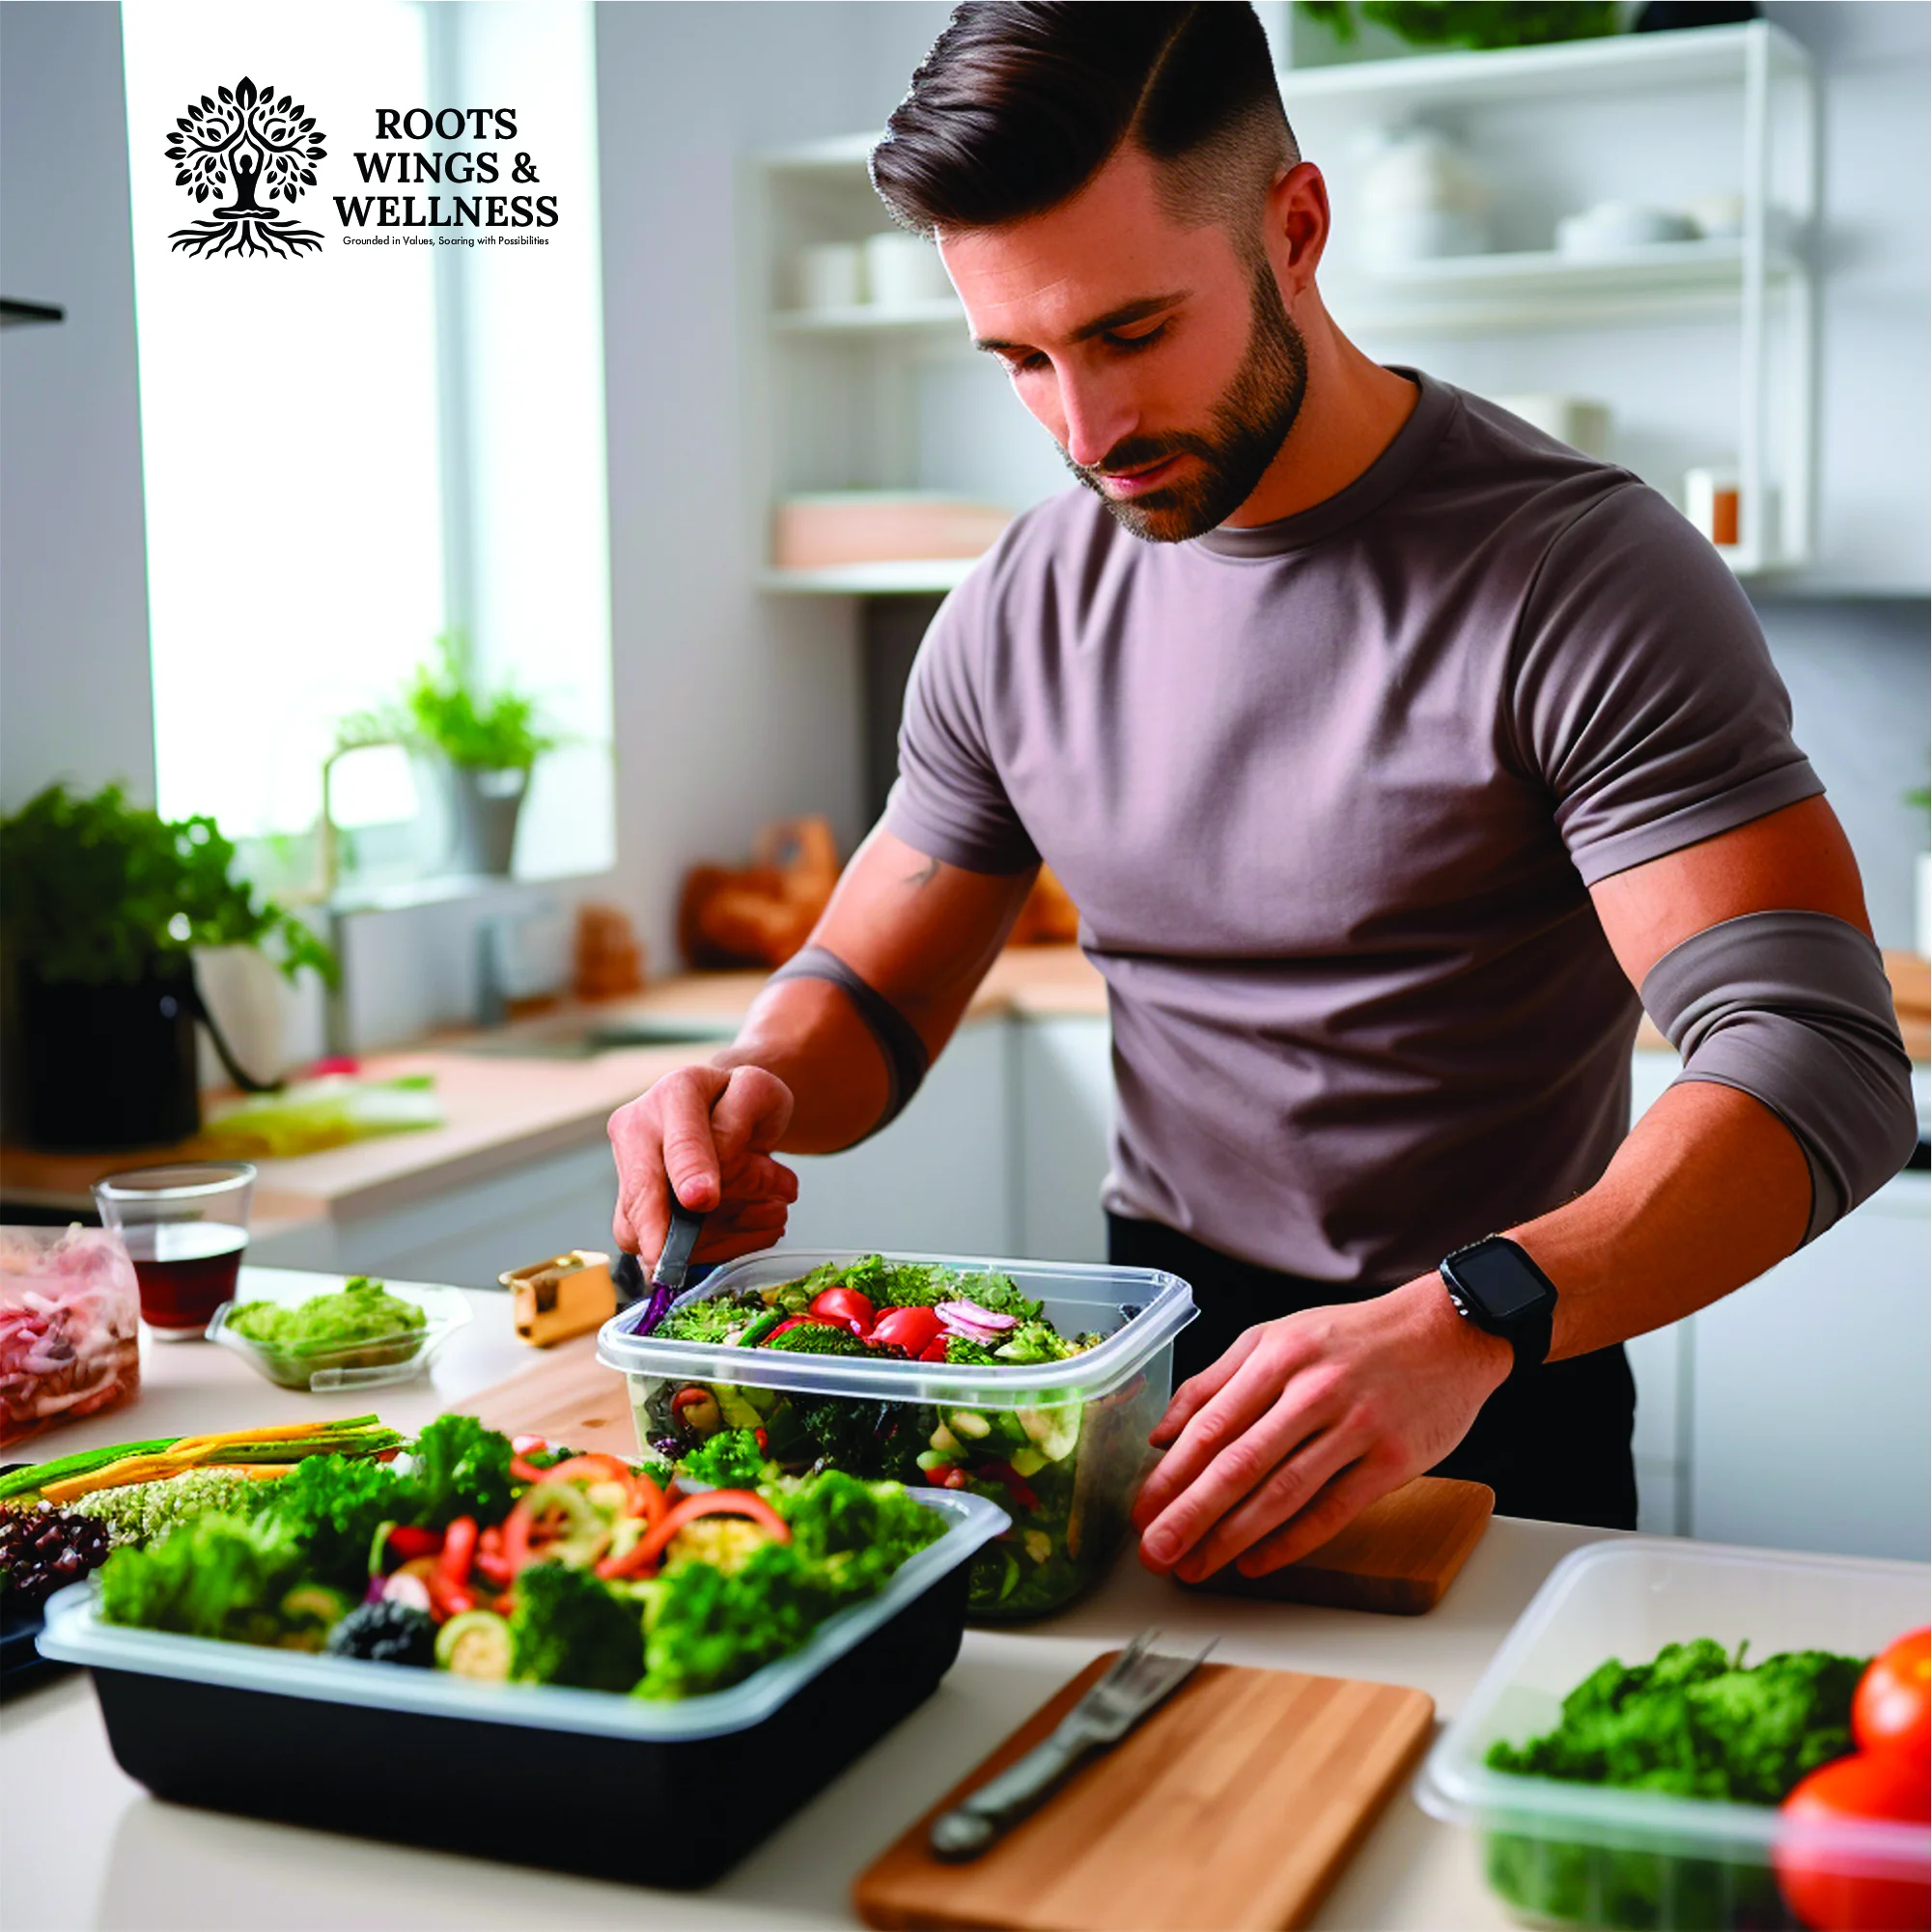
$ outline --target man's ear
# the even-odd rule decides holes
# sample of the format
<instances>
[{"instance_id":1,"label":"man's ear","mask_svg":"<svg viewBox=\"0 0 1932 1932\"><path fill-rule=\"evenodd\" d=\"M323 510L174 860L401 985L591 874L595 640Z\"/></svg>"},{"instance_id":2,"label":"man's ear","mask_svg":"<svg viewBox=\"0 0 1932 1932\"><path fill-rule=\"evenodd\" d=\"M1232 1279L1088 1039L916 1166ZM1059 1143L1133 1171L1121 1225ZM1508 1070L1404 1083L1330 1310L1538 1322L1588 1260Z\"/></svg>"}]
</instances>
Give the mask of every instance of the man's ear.
<instances>
[{"instance_id":1,"label":"man's ear","mask_svg":"<svg viewBox=\"0 0 1932 1932\"><path fill-rule=\"evenodd\" d=\"M1305 293L1312 284L1328 239L1331 220L1325 181L1317 165L1302 160L1279 175L1269 191L1265 235L1269 255L1284 292L1290 300Z\"/></svg>"}]
</instances>

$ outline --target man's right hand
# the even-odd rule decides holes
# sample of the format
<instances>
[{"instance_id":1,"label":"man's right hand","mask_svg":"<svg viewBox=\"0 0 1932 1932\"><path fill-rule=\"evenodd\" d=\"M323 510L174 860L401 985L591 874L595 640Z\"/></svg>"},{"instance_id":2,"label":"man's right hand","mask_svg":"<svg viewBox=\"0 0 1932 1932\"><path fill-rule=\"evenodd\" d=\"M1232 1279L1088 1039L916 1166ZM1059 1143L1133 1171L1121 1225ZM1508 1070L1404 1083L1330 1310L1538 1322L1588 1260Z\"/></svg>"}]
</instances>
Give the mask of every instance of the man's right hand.
<instances>
[{"instance_id":1,"label":"man's right hand","mask_svg":"<svg viewBox=\"0 0 1932 1932\"><path fill-rule=\"evenodd\" d=\"M693 1065L671 1072L611 1116L608 1126L620 1184L613 1231L619 1248L639 1256L649 1271L668 1232L667 1179L682 1205L708 1217L692 1259L701 1264L729 1260L774 1244L784 1233L788 1205L798 1197L798 1176L770 1156L791 1119L795 1096L784 1082L762 1067Z\"/></svg>"}]
</instances>

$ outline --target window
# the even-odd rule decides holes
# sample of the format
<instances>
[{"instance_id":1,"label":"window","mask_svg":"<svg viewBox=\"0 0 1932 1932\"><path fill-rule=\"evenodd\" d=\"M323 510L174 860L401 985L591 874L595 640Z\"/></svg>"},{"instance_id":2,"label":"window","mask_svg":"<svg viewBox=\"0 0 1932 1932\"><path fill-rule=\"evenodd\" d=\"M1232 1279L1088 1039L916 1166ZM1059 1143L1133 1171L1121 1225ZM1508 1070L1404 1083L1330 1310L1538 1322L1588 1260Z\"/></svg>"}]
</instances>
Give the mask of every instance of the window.
<instances>
[{"instance_id":1,"label":"window","mask_svg":"<svg viewBox=\"0 0 1932 1932\"><path fill-rule=\"evenodd\" d=\"M602 871L613 863L608 592L593 32L587 4L430 5L385 0L300 10L225 3L124 8L159 806L167 815L210 811L238 840L274 840L312 831L338 717L387 700L447 625L465 627L485 678L515 677L568 741L538 768L518 846L519 877ZM542 247L352 246L333 197L368 192L357 154L424 144L377 140L376 108L461 104L512 107L517 138L489 145L529 153L560 213ZM303 103L326 144L315 185L289 211L322 243L297 259L196 257L171 242L198 214L164 154L179 117L245 77ZM343 766L336 790L341 819L365 828L364 849L407 849L400 829L417 808L406 760L371 754Z\"/></svg>"}]
</instances>

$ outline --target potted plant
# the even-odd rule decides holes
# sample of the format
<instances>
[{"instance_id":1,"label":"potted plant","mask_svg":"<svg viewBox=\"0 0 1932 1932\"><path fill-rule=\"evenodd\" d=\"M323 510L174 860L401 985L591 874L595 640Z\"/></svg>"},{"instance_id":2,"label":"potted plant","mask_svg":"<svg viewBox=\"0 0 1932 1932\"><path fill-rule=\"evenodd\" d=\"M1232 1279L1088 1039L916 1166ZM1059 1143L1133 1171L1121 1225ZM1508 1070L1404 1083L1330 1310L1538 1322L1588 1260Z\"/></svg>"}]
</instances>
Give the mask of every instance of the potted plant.
<instances>
[{"instance_id":1,"label":"potted plant","mask_svg":"<svg viewBox=\"0 0 1932 1932\"><path fill-rule=\"evenodd\" d=\"M12 1130L42 1149L83 1151L157 1145L195 1133L201 1124L193 1023L210 1022L195 980L191 948L238 945L272 950L291 978L307 966L335 982L335 958L310 929L271 902L259 900L235 871L235 847L205 815L170 822L128 801L118 784L85 798L56 783L0 824L0 949L4 949ZM230 1075L245 1087L260 1087L234 1060L217 1032L214 1041Z\"/></svg>"},{"instance_id":2,"label":"potted plant","mask_svg":"<svg viewBox=\"0 0 1932 1932\"><path fill-rule=\"evenodd\" d=\"M452 630L437 636L433 661L417 666L399 701L374 712L355 714L342 721L338 749L381 742L400 742L411 752L420 778L436 801L445 834L431 860L439 870L502 876L510 872L518 814L536 760L559 742L540 727L536 701L506 683L488 692L479 682L464 633Z\"/></svg>"}]
</instances>

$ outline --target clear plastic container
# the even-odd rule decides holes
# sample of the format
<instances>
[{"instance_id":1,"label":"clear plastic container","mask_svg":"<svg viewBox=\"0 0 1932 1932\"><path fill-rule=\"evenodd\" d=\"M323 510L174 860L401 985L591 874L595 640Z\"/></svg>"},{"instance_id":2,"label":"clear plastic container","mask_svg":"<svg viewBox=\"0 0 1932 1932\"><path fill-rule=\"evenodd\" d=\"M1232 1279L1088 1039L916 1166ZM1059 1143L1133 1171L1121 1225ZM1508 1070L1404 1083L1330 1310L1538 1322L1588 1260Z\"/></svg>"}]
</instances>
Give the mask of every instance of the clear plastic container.
<instances>
[{"instance_id":1,"label":"clear plastic container","mask_svg":"<svg viewBox=\"0 0 1932 1932\"><path fill-rule=\"evenodd\" d=\"M641 1454L674 1435L691 1439L676 1397L701 1387L714 1399L718 1425L762 1428L776 1459L807 1460L823 1452L824 1436L809 1437L799 1425L805 1403L847 1403L868 1419L855 1459L832 1455L858 1472L919 1484L954 1470L966 1489L997 1503L1012 1518L1012 1528L979 1554L971 1574L970 1613L977 1618L1024 1617L1056 1610L1098 1576L1121 1540L1134 1496L1150 1458L1147 1437L1170 1397L1173 1338L1195 1315L1190 1286L1168 1273L1144 1269L962 1256L887 1253L884 1260L1007 1275L1067 1335L1099 1330L1107 1339L1069 1360L1035 1366L961 1367L894 1358L832 1358L659 1339L631 1333L645 1304L621 1312L600 1331L599 1358L626 1374ZM855 1262L867 1251L793 1249L765 1252L720 1269L677 1303L791 1282L826 1262Z\"/></svg>"},{"instance_id":2,"label":"clear plastic container","mask_svg":"<svg viewBox=\"0 0 1932 1932\"><path fill-rule=\"evenodd\" d=\"M930 1694L958 1655L965 1619L966 1564L1004 1525L1002 1513L975 1497L926 1490L918 1499L948 1519L947 1533L908 1559L882 1593L826 1619L803 1647L725 1690L670 1703L551 1686L479 1683L440 1671L303 1654L105 1624L96 1612L94 1583L74 1584L49 1600L41 1646L46 1657L91 1668L114 1756L126 1773L167 1799L652 1886L691 1887L714 1880Z\"/></svg>"},{"instance_id":3,"label":"clear plastic container","mask_svg":"<svg viewBox=\"0 0 1932 1932\"><path fill-rule=\"evenodd\" d=\"M98 1414L132 1399L140 1388L139 1291L132 1264L121 1237L105 1229L0 1226L0 1449L52 1427Z\"/></svg>"},{"instance_id":4,"label":"clear plastic container","mask_svg":"<svg viewBox=\"0 0 1932 1932\"><path fill-rule=\"evenodd\" d=\"M1628 1538L1585 1546L1560 1561L1528 1606L1418 1774L1414 1794L1425 1812L1482 1833L1486 1880L1521 1922L1559 1926L1697 1929L1791 1926L1771 1863L1780 1817L1776 1807L1721 1803L1492 1771L1483 1760L1498 1738L1518 1743L1555 1726L1564 1695L1606 1660L1647 1661L1666 1643L1707 1637L1728 1645L1749 1639L1748 1663L1807 1647L1868 1656L1927 1621L1932 1574L1922 1565L1694 1545L1668 1539ZM1925 1878L1932 1836L1925 1829L1877 1822L1849 1822L1805 1837L1806 1856L1826 1868L1877 1877Z\"/></svg>"},{"instance_id":5,"label":"clear plastic container","mask_svg":"<svg viewBox=\"0 0 1932 1932\"><path fill-rule=\"evenodd\" d=\"M207 1329L207 1338L238 1354L266 1379L283 1387L319 1392L376 1387L405 1383L425 1374L449 1335L471 1320L470 1308L461 1291L451 1288L385 1283L387 1294L423 1309L424 1326L318 1348L287 1348L257 1340L231 1328L232 1315L244 1303L265 1301L294 1308L322 1291L303 1282L251 1285L244 1301L225 1302L217 1308Z\"/></svg>"}]
</instances>

